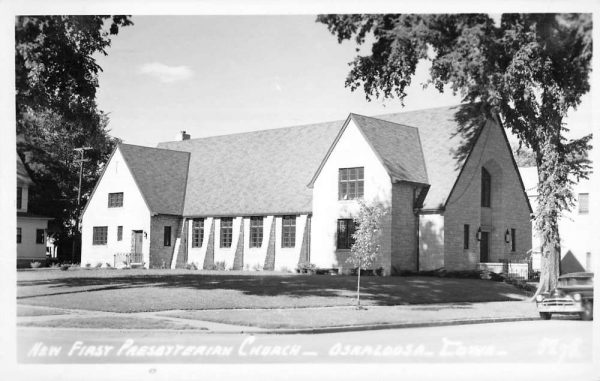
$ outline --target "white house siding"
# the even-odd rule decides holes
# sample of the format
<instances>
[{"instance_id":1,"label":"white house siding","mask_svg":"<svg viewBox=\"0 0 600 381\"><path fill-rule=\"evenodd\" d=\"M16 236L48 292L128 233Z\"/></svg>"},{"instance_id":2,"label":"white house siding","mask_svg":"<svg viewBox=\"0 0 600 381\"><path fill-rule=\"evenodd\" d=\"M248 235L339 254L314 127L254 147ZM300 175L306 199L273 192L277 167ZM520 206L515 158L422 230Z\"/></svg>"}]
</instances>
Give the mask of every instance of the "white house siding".
<instances>
[{"instance_id":1,"label":"white house siding","mask_svg":"<svg viewBox=\"0 0 600 381\"><path fill-rule=\"evenodd\" d=\"M36 261L45 260L46 256L46 243L44 239L43 243L36 243L36 231L40 229L44 230L44 237L45 239L48 222L48 218L17 217L17 228L21 228L21 243L17 243L17 263L19 267L23 266L28 267L31 262Z\"/></svg>"},{"instance_id":2,"label":"white house siding","mask_svg":"<svg viewBox=\"0 0 600 381\"><path fill-rule=\"evenodd\" d=\"M559 220L559 232L561 240L561 272L566 272L582 270L591 271L594 267L594 256L597 255L597 250L593 250L592 238L598 233L594 229L594 222L591 211L591 208L594 203L594 197L597 193L593 193L591 184L589 180L582 180L574 186L573 192L576 198L575 206ZM589 206L590 210L586 213L579 213L579 202L578 195L586 192L589 196Z\"/></svg>"},{"instance_id":3,"label":"white house siding","mask_svg":"<svg viewBox=\"0 0 600 381\"><path fill-rule=\"evenodd\" d=\"M444 216L437 213L435 214L423 214L419 216L419 270L425 271L438 269L444 267Z\"/></svg>"},{"instance_id":4,"label":"white house siding","mask_svg":"<svg viewBox=\"0 0 600 381\"><path fill-rule=\"evenodd\" d=\"M115 253L127 253L131 251L132 230L140 230L146 233L143 242L142 250L145 264L149 266L150 226L150 213L133 177L118 148L108 163L105 171L82 217L82 254L81 258L82 264L108 263L113 266ZM107 245L93 245L93 226L108 226ZM108 193L124 192L123 207L113 208L108 208ZM123 226L123 237L121 241L117 241L117 226Z\"/></svg>"},{"instance_id":5,"label":"white house siding","mask_svg":"<svg viewBox=\"0 0 600 381\"><path fill-rule=\"evenodd\" d=\"M357 201L353 200L338 200L338 177L340 168L364 167L364 198L366 202L378 202L387 207L391 207L392 187L390 176L357 127L350 121L345 131L334 148L314 184L313 193L313 213L311 225L311 262L319 267L330 268L330 267L346 269L353 267L347 261L349 250L336 250L337 219L356 217L359 208ZM388 259L383 265L384 269L388 274L391 270L391 264L389 260L391 253L391 247L390 228L391 220L388 215L385 222L381 246L382 258Z\"/></svg>"},{"instance_id":6,"label":"white house siding","mask_svg":"<svg viewBox=\"0 0 600 381\"><path fill-rule=\"evenodd\" d=\"M447 203L444 213L444 231L445 267L449 270L474 269L480 261L479 242L474 238L478 227L490 231L489 262L497 262L503 259L517 260L531 248L531 228L528 204L511 157L512 153L506 143L501 128L495 123L488 121L481 133ZM480 207L481 193L481 169L482 165L491 173L492 181L491 209ZM515 253L511 253L511 244L505 242L505 231L516 228L517 248ZM469 248L464 250L463 229L465 224L470 224L470 233Z\"/></svg>"}]
</instances>

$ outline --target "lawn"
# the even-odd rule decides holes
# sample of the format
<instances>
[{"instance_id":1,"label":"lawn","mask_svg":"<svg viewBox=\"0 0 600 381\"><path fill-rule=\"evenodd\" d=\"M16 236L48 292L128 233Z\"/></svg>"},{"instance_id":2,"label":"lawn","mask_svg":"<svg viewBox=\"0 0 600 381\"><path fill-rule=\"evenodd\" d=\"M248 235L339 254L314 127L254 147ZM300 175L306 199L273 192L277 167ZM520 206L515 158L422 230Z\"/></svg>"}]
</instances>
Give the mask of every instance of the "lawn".
<instances>
[{"instance_id":1,"label":"lawn","mask_svg":"<svg viewBox=\"0 0 600 381\"><path fill-rule=\"evenodd\" d=\"M249 308L290 308L353 305L355 296L356 276L305 275L259 272L253 272L174 270L130 270L79 269L64 271L49 270L43 271L18 271L17 276L17 303L51 307L120 312ZM413 276L405 277L381 277L374 276L361 278L361 298L363 304L375 306L461 302L477 302L523 300L525 296L520 290L508 284L485 280Z\"/></svg>"},{"instance_id":2,"label":"lawn","mask_svg":"<svg viewBox=\"0 0 600 381\"><path fill-rule=\"evenodd\" d=\"M195 326L174 322L170 320L164 319L143 318L133 317L107 316L109 317L74 317L67 319L60 319L37 321L20 322L18 326L31 327L68 328L90 328L113 329L154 329L201 330L205 330L205 328L200 328Z\"/></svg>"},{"instance_id":3,"label":"lawn","mask_svg":"<svg viewBox=\"0 0 600 381\"><path fill-rule=\"evenodd\" d=\"M159 313L158 315L180 318L273 329L280 328L315 328L381 324L415 323L492 318L538 318L537 311L534 303L522 302L491 302L472 304L473 303L399 306L370 306L365 309L358 310L354 307L335 307L323 309L304 308L290 309L277 309L207 310L168 312Z\"/></svg>"}]
</instances>

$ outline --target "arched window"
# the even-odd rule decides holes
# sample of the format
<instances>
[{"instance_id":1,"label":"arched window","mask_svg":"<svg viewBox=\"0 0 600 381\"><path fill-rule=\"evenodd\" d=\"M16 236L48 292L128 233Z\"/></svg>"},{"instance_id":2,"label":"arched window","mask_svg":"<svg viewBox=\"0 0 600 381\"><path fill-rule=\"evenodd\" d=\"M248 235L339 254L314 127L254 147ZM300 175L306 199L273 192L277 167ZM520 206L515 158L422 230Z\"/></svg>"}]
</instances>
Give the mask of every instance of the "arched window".
<instances>
[{"instance_id":1,"label":"arched window","mask_svg":"<svg viewBox=\"0 0 600 381\"><path fill-rule=\"evenodd\" d=\"M486 169L482 167L481 180L481 207L491 207L491 175Z\"/></svg>"}]
</instances>

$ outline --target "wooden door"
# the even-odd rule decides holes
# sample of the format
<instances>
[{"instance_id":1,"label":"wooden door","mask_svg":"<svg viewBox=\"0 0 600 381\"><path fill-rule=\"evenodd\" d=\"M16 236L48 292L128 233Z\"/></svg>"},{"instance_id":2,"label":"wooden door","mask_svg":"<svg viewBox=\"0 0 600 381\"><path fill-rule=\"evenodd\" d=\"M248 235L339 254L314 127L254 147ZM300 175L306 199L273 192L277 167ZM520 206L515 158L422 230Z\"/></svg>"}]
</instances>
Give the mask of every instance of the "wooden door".
<instances>
[{"instance_id":1,"label":"wooden door","mask_svg":"<svg viewBox=\"0 0 600 381\"><path fill-rule=\"evenodd\" d=\"M132 253L139 254L143 253L142 252L143 232L141 231L133 231L132 234Z\"/></svg>"},{"instance_id":2,"label":"wooden door","mask_svg":"<svg viewBox=\"0 0 600 381\"><path fill-rule=\"evenodd\" d=\"M489 232L484 232L483 230L481 233L480 250L480 263L485 263L489 261Z\"/></svg>"}]
</instances>

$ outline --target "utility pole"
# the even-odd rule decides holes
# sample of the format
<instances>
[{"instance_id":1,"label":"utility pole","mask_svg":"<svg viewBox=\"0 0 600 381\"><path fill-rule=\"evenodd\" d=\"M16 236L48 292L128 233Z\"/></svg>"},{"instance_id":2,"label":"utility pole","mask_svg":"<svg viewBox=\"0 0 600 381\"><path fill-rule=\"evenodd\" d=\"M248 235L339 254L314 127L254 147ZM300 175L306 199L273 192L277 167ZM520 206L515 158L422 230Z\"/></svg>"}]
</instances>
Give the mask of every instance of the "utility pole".
<instances>
[{"instance_id":1,"label":"utility pole","mask_svg":"<svg viewBox=\"0 0 600 381\"><path fill-rule=\"evenodd\" d=\"M80 164L79 173L79 182L77 200L77 208L76 231L76 238L73 242L72 257L72 264L75 259L76 243L76 239L80 239L81 234L80 229L80 222L81 214L80 216L81 190L82 186L83 166L84 162L91 161L84 158L85 152L92 149L92 147L81 147L77 148L73 150L80 153L80 159L74 161ZM81 245L78 246L81 247Z\"/></svg>"}]
</instances>

